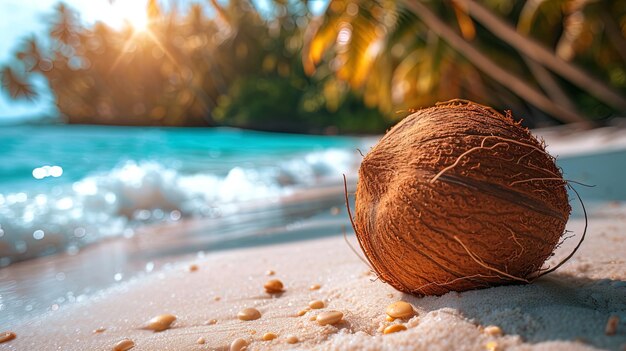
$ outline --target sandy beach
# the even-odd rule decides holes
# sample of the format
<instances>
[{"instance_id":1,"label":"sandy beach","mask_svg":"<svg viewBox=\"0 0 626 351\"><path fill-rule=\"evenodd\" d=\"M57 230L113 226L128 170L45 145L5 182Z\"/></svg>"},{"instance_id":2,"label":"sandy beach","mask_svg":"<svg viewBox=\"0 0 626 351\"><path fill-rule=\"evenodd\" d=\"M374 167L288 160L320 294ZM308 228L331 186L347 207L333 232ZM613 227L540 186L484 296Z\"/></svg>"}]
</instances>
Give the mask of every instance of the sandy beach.
<instances>
[{"instance_id":1,"label":"sandy beach","mask_svg":"<svg viewBox=\"0 0 626 351\"><path fill-rule=\"evenodd\" d=\"M588 236L577 255L560 269L528 286L508 286L421 298L400 293L376 278L351 250L341 235L320 239L216 252L194 260L186 256L146 276L126 282L77 302L11 326L17 338L0 346L8 350L111 350L118 341L128 338L135 343L133 350L228 350L232 341L240 337L248 343L248 350L517 350L588 350L597 349L624 350L626 346L626 264L624 256L626 242L622 229L626 221L626 207L615 204L603 207L590 218ZM392 322L386 321L385 307L398 300L409 302L416 309L413 317ZM164 314L172 314L178 317L169 330L158 332L142 329L150 318ZM327 309L343 312L343 318L338 324L322 326L310 319ZM267 294L262 286L270 279L279 279L284 285L284 293ZM258 320L244 321L237 318L238 311L250 307L256 308L262 315ZM606 324L612 315L620 319L615 335L606 335ZM569 240L558 250L554 259L564 256L575 244L576 238ZM384 328L391 324L403 324L408 330L383 335ZM323 300L325 308L310 310L298 317L312 300ZM579 234L585 223L579 218L570 221L569 229ZM276 333L277 339L263 342L263 334ZM347 239L356 246L356 238L351 234ZM320 289L310 290L317 283Z\"/></svg>"}]
</instances>

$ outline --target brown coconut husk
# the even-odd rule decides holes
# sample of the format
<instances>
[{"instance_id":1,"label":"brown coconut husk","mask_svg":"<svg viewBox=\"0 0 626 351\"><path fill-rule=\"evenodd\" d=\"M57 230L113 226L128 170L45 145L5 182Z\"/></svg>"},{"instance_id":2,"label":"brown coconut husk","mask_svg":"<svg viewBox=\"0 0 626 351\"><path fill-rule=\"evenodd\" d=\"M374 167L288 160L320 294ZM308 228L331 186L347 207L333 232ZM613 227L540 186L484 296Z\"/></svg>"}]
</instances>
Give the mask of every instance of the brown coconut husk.
<instances>
[{"instance_id":1,"label":"brown coconut husk","mask_svg":"<svg viewBox=\"0 0 626 351\"><path fill-rule=\"evenodd\" d=\"M356 206L353 224L359 242L368 260L381 279L401 291L418 295L440 295L452 290L459 291L513 283L526 283L542 274L542 264L551 256L563 233L571 210L563 177L553 158L545 150L545 146L508 114L504 115L488 107L466 101L454 100L415 112L394 126L364 158L360 167L356 195Z\"/></svg>"}]
</instances>

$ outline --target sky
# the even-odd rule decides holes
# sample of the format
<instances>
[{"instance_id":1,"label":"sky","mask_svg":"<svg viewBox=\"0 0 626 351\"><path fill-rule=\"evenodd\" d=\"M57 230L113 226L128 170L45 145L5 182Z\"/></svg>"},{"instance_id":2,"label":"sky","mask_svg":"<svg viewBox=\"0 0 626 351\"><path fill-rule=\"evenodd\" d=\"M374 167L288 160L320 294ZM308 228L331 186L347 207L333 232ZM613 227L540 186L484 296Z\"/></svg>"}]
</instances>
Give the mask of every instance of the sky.
<instances>
[{"instance_id":1,"label":"sky","mask_svg":"<svg viewBox=\"0 0 626 351\"><path fill-rule=\"evenodd\" d=\"M50 15L59 0L0 0L0 66L10 60L15 48L20 44L20 40L31 34L39 35L46 32L46 17ZM141 15L144 11L147 0L63 0L66 4L77 10L82 20L87 23L93 23L100 20L114 27L120 28L126 20L133 21L141 20ZM11 101L6 92L0 90L0 124L9 123L44 116L53 116L57 114L54 104L53 97L48 88L44 79L36 79L32 82L40 95L33 101ZM321 13L328 4L327 0L311 1L313 13ZM195 2L206 4L207 0L175 0L186 5ZM269 0L253 0L258 8L266 7ZM220 0L221 4L227 0Z\"/></svg>"},{"instance_id":2,"label":"sky","mask_svg":"<svg viewBox=\"0 0 626 351\"><path fill-rule=\"evenodd\" d=\"M51 9L54 2L53 0L2 0L0 3L0 63L5 63L10 59L14 48L18 45L21 38L30 32L37 33L43 32L44 28L44 16L45 12L41 9ZM24 116L35 115L40 115L45 112L49 113L54 110L51 97L49 93L44 94L32 102L13 103L9 99L5 91L0 91L0 118L4 121ZM39 80L37 86L38 90L46 90L43 80Z\"/></svg>"}]
</instances>

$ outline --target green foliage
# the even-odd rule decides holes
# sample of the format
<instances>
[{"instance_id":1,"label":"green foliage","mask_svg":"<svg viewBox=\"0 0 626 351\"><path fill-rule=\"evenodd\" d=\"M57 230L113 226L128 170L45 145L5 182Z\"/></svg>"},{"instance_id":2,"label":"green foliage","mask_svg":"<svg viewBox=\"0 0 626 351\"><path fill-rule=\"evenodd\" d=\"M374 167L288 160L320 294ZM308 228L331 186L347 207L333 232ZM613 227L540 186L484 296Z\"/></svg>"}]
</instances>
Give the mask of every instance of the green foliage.
<instances>
[{"instance_id":1,"label":"green foliage","mask_svg":"<svg viewBox=\"0 0 626 351\"><path fill-rule=\"evenodd\" d=\"M233 84L227 95L222 96L214 113L218 122L228 125L260 130L333 134L340 133L379 133L389 127L391 122L383 119L377 109L364 107L360 98L350 93L343 97L337 108L330 110L323 93L297 79L287 79L275 76L265 77L257 76L242 78ZM269 115L266 111L273 111Z\"/></svg>"},{"instance_id":2,"label":"green foliage","mask_svg":"<svg viewBox=\"0 0 626 351\"><path fill-rule=\"evenodd\" d=\"M624 115L626 110L626 7L623 0L597 1L562 0L517 2L498 0L471 1L383 0L333 0L325 16L314 21L305 46L304 59L306 71L313 74L329 65L335 67L333 74L363 95L368 106L377 106L385 113L422 107L453 98L465 98L501 108L514 108L536 125L545 122L546 117L554 121L579 121ZM519 35L514 39L509 39L497 25L503 25ZM546 49L540 61L536 59L536 51L533 45L538 42Z\"/></svg>"}]
</instances>

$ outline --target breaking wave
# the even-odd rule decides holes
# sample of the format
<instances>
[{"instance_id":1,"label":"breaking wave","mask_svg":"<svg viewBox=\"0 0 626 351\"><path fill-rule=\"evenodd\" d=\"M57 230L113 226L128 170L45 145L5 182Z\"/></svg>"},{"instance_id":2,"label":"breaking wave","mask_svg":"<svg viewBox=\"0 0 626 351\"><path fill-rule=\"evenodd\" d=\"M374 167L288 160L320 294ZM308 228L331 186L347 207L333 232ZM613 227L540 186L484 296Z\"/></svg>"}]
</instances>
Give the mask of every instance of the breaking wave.
<instances>
[{"instance_id":1,"label":"breaking wave","mask_svg":"<svg viewBox=\"0 0 626 351\"><path fill-rule=\"evenodd\" d=\"M137 228L150 223L175 222L185 218L207 218L224 216L239 211L241 205L259 200L277 202L283 197L322 185L340 183L342 173L354 174L359 160L353 150L333 148L282 159L274 165L251 166L237 166L224 170L220 173L202 172L184 172L155 161L126 161L107 171L88 175L79 180L42 191L6 193L0 195L0 267L15 261L62 251L73 253L84 245L115 236L132 236ZM37 174L32 176L43 176L44 169Z\"/></svg>"}]
</instances>

